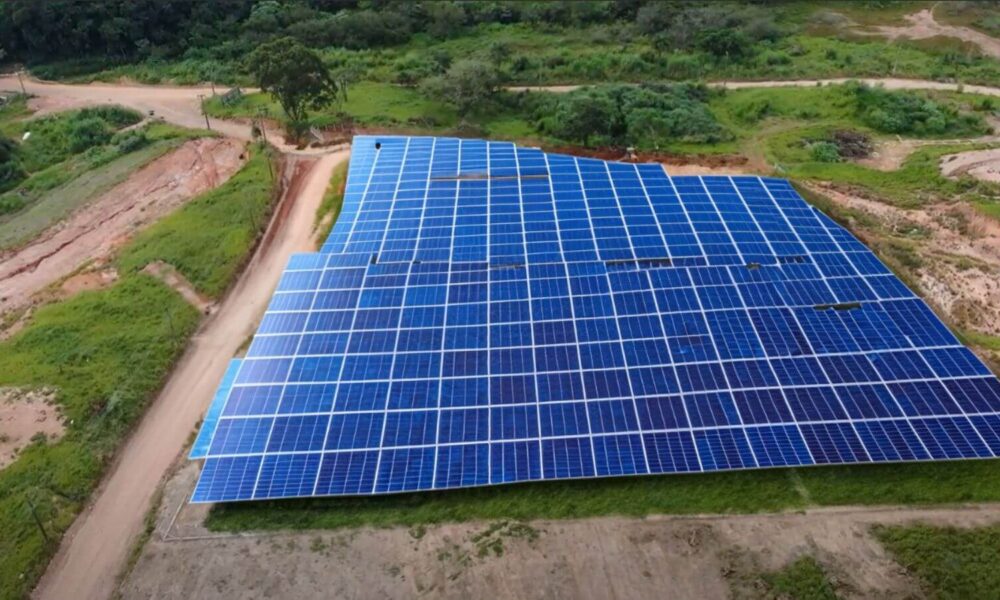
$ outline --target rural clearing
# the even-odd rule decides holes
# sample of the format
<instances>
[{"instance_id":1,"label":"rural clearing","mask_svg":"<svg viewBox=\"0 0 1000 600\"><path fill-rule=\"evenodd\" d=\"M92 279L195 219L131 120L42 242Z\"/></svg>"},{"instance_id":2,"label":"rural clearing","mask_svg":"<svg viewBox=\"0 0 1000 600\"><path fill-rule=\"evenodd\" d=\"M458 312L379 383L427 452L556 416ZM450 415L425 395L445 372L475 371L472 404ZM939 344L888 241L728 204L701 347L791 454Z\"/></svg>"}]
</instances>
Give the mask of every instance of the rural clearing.
<instances>
[{"instance_id":1,"label":"rural clearing","mask_svg":"<svg viewBox=\"0 0 1000 600\"><path fill-rule=\"evenodd\" d=\"M997 521L1000 509L994 505L932 509L894 508L841 508L772 515L618 518L500 524L485 522L432 526L424 532L404 528L224 536L202 529L203 509L184 506L197 475L197 465L187 464L171 474L153 537L118 590L125 598L185 598L306 596L332 592L341 597L443 596L551 597L554 593L582 598L643 597L669 590L681 599L721 596L745 570L778 567L805 547L815 552L852 597L910 597L918 593L867 531L873 523L905 523L915 520L945 525L971 526ZM114 591L156 492L176 464L232 357L253 332L291 253L314 250L314 218L334 170L350 156L345 148L297 150L279 143L289 155L284 192L261 244L235 286L204 321L162 390L122 448L92 500L68 532L33 596L37 598L107 598ZM249 125L212 118L211 127L226 138L191 141L161 160L175 160L191 180L182 186L157 179L107 193L138 196L157 204L153 214L135 204L116 217L121 232L147 222L224 180L239 167L241 147L250 137ZM40 113L114 102L154 115L177 125L196 128L204 126L199 97L212 93L209 88L99 84L68 85L29 80L24 83ZM17 260L0 259L0 275L18 283L6 301L16 306L59 277L32 278L34 259L73 255L57 269L60 276L70 275L84 261L103 257L116 236L97 235L92 215L108 216L99 200L18 253ZM995 177L1000 157L993 153L961 153L941 164L946 174L965 172L986 179ZM1000 265L994 251L998 233L993 227L968 240L941 237L942 251L976 254L991 265ZM957 90L957 84L898 79L863 80L893 89ZM730 89L843 83L846 79L712 83ZM879 214L886 219L913 219L932 229L946 208L930 207L919 213ZM998 300L986 275L975 285L987 307ZM836 199L846 206L869 212L884 210L855 197ZM964 86L965 91L1000 97L1000 87ZM58 237L76 226L88 233L61 244ZM963 275L956 271L943 275L943 285L951 285ZM0 88L16 89L16 78L0 78ZM707 172L705 168L689 164L682 171ZM558 86L548 91L569 91L576 86ZM60 246L51 255L43 244ZM287 578L271 577L280 570Z\"/></svg>"}]
</instances>

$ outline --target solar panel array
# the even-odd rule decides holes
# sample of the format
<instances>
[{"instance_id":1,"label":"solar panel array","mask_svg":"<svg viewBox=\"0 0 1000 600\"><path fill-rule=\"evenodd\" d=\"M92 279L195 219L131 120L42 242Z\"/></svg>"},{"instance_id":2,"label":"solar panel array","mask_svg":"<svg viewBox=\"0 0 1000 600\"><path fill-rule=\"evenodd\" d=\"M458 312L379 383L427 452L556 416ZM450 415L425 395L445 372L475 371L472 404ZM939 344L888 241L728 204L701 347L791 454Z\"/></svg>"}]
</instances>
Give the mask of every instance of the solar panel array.
<instances>
[{"instance_id":1,"label":"solar panel array","mask_svg":"<svg viewBox=\"0 0 1000 600\"><path fill-rule=\"evenodd\" d=\"M414 137L357 137L353 147L343 212L321 253L293 256L245 358L231 368L206 421L196 455L208 457L192 500L202 502L310 496L376 494L551 479L827 464L979 458L1000 456L1000 382L872 253L838 225L805 203L785 180L752 177L670 177L657 165L637 165L555 155L498 142Z\"/></svg>"}]
</instances>

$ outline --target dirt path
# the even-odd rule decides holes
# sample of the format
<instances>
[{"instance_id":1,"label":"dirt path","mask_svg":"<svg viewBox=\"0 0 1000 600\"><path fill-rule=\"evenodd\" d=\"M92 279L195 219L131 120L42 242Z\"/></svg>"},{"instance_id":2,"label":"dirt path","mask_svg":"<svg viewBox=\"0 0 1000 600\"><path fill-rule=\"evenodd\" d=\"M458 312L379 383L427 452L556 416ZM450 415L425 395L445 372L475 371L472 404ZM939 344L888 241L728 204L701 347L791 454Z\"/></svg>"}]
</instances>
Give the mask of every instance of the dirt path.
<instances>
[{"instance_id":1,"label":"dirt path","mask_svg":"<svg viewBox=\"0 0 1000 600\"><path fill-rule=\"evenodd\" d=\"M32 296L49 285L69 275L83 264L107 258L120 243L137 229L151 223L207 190L220 185L239 169L243 162L244 143L226 138L206 138L190 141L141 168L124 181L91 201L26 245L0 254L0 314L25 307L32 302Z\"/></svg>"},{"instance_id":2,"label":"dirt path","mask_svg":"<svg viewBox=\"0 0 1000 600\"><path fill-rule=\"evenodd\" d=\"M933 8L928 8L904 17L910 24L903 26L876 26L870 31L861 30L856 32L871 35L880 35L892 40L899 38L905 38L917 40L941 36L954 38L974 44L985 54L1000 59L1000 40L979 31L966 27L949 25L937 22L933 14Z\"/></svg>"},{"instance_id":3,"label":"dirt path","mask_svg":"<svg viewBox=\"0 0 1000 600\"><path fill-rule=\"evenodd\" d=\"M338 598L525 598L622 599L668 597L679 599L723 598L758 572L775 570L807 553L822 563L844 598L919 598L923 595L869 532L873 524L900 524L915 521L966 528L1000 521L1000 505L927 509L904 507L843 507L777 514L631 518L615 517L518 523L486 522L434 525L423 528L362 529L229 535L206 531L201 525L204 507L185 505L200 469L187 463L167 485L154 534L119 590L125 599Z\"/></svg>"},{"instance_id":4,"label":"dirt path","mask_svg":"<svg viewBox=\"0 0 1000 600\"><path fill-rule=\"evenodd\" d=\"M958 91L1000 97L1000 87L934 81L928 80L897 78L828 78L820 79L741 81L714 81L705 83L710 87L733 89L773 88L778 87L814 87L818 85L837 85L855 81L874 86L879 85L891 90L925 90ZM565 93L587 86L587 84L571 84L567 85L539 86L511 86L506 89L512 91L546 91L556 93Z\"/></svg>"},{"instance_id":5,"label":"dirt path","mask_svg":"<svg viewBox=\"0 0 1000 600\"><path fill-rule=\"evenodd\" d=\"M102 104L118 104L137 110L146 116L152 111L154 116L183 127L199 129L206 128L206 118L201 111L201 99L212 95L212 87L93 83L89 84L67 84L24 78L24 89L34 97L29 102L29 107L39 115ZM231 138L247 141L251 140L251 129L248 123L232 120L209 118L207 122L211 129ZM284 137L281 131L267 128L268 141L284 152L302 154L326 154L328 149L299 149L283 142ZM0 76L0 90L20 92L20 85L15 75Z\"/></svg>"},{"instance_id":6,"label":"dirt path","mask_svg":"<svg viewBox=\"0 0 1000 600\"><path fill-rule=\"evenodd\" d=\"M276 232L266 251L255 256L241 278L214 315L202 325L160 395L152 403L147 413L121 450L117 461L95 495L91 505L78 517L34 593L34 598L60 600L65 598L103 600L112 593L116 576L124 564L156 488L204 412L229 361L244 340L254 331L291 253L312 250L311 235L315 214L334 168L349 155L346 150L314 159L298 158L312 162L298 196L288 195L281 201L291 203L285 222L274 221L270 225Z\"/></svg>"}]
</instances>

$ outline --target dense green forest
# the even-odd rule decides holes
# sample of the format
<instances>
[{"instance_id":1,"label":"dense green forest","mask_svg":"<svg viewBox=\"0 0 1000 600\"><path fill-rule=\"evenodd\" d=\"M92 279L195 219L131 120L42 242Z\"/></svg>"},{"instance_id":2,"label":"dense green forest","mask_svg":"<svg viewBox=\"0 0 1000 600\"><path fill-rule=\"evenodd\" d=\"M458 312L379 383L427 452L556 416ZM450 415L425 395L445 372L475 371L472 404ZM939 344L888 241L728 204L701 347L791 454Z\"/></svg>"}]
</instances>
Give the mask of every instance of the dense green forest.
<instances>
[{"instance_id":1,"label":"dense green forest","mask_svg":"<svg viewBox=\"0 0 1000 600\"><path fill-rule=\"evenodd\" d=\"M159 81L249 83L245 59L254 49L269 41L288 36L317 51L341 81L378 81L412 85L446 74L468 59L497 72L509 83L538 84L768 77L773 78L889 75L1000 83L1000 66L969 45L940 39L893 42L858 34L855 27L896 19L929 3L877 0L829 2L720 2L624 0L525 2L506 1L418 2L399 0L17 0L0 2L0 44L8 60L27 64L38 76L50 78L112 79L124 76L151 83ZM955 2L938 11L943 18L958 19L995 10L997 1Z\"/></svg>"}]
</instances>

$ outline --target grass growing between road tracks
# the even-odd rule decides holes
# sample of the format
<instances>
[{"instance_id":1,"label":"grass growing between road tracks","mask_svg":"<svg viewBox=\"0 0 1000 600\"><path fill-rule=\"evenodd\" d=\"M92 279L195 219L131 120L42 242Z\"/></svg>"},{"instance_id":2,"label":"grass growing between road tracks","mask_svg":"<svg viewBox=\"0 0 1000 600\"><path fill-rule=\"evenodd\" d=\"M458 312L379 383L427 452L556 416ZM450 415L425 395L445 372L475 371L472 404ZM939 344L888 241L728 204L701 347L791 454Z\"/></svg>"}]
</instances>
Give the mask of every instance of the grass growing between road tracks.
<instances>
[{"instance_id":1,"label":"grass growing between road tracks","mask_svg":"<svg viewBox=\"0 0 1000 600\"><path fill-rule=\"evenodd\" d=\"M944 599L1000 598L1000 524L968 529L915 525L911 526L882 526L874 528L875 535L896 559L912 574L916 576L928 597Z\"/></svg>"},{"instance_id":2,"label":"grass growing between road tracks","mask_svg":"<svg viewBox=\"0 0 1000 600\"><path fill-rule=\"evenodd\" d=\"M66 435L58 441L33 440L0 475L0 600L26 597L42 574L61 537L84 506L116 450L165 379L198 324L201 315L178 294L152 277L137 272L143 260L183 261L183 265L208 265L207 270L181 270L203 290L223 290L233 280L266 223L275 193L261 152L223 186L205 194L150 228L158 235L141 235L122 250L122 259L130 269L122 269L122 278L109 288L89 292L40 308L22 331L0 343L0 386L51 387L58 389L58 403L65 417Z\"/></svg>"},{"instance_id":3,"label":"grass growing between road tracks","mask_svg":"<svg viewBox=\"0 0 1000 600\"><path fill-rule=\"evenodd\" d=\"M206 521L207 528L217 531L347 528L365 526L383 527L494 519L560 519L611 515L642 516L652 514L743 513L802 509L811 506L898 504L929 504L1000 501L1000 461L966 461L962 462L826 467L687 475L671 475L531 483L449 491L369 497L313 499L220 504L213 507Z\"/></svg>"},{"instance_id":4,"label":"grass growing between road tracks","mask_svg":"<svg viewBox=\"0 0 1000 600\"><path fill-rule=\"evenodd\" d=\"M199 197L137 235L119 257L118 264L123 271L134 272L157 260L171 264L202 293L214 298L222 294L247 259L259 232L266 224L270 214L274 192L268 162L271 158L268 152L254 147L249 161L225 184Z\"/></svg>"}]
</instances>

